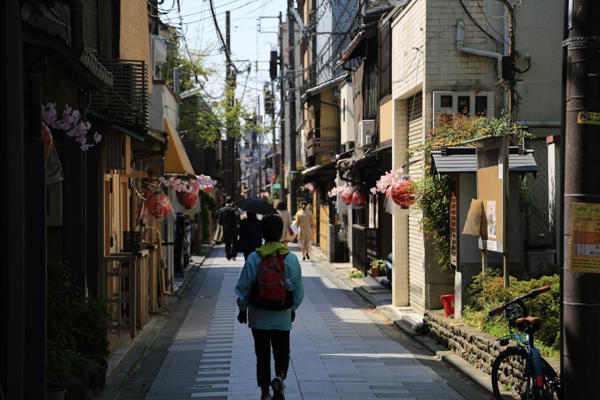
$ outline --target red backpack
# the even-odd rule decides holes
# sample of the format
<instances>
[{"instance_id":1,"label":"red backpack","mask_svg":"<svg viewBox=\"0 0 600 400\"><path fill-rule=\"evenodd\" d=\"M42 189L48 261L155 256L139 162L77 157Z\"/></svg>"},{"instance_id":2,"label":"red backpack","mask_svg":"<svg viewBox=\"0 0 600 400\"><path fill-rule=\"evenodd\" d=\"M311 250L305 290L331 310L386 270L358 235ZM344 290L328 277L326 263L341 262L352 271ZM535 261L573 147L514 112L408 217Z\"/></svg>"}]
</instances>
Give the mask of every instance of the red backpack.
<instances>
[{"instance_id":1,"label":"red backpack","mask_svg":"<svg viewBox=\"0 0 600 400\"><path fill-rule=\"evenodd\" d=\"M277 254L269 256L263 258L259 266L257 278L254 283L250 297L251 305L257 308L276 311L291 308L293 300L293 292L286 289L285 267L284 260L287 255L280 255L278 251Z\"/></svg>"}]
</instances>

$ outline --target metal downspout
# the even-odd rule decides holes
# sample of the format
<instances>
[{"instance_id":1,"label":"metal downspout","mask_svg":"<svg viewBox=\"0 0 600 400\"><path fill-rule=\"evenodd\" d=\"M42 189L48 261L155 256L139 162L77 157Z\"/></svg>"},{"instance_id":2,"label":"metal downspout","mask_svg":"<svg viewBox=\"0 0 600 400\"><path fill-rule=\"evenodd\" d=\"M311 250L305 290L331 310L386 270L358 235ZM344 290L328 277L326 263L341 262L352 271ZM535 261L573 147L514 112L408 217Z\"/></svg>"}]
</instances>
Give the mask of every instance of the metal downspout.
<instances>
[{"instance_id":1,"label":"metal downspout","mask_svg":"<svg viewBox=\"0 0 600 400\"><path fill-rule=\"evenodd\" d=\"M466 47L464 45L464 21L458 21L456 27L457 25L456 38L456 47L458 51L465 53L479 56L484 57L496 59L497 63L497 74L499 80L502 76L502 60L503 54L486 50L484 50Z\"/></svg>"}]
</instances>

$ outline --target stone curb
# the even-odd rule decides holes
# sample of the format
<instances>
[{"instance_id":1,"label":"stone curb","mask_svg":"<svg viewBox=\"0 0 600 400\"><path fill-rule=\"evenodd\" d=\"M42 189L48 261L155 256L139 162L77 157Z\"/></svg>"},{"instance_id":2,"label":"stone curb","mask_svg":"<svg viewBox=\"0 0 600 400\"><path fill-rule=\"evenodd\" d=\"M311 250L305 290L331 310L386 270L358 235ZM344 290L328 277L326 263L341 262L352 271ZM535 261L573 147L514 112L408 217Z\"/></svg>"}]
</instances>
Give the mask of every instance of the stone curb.
<instances>
[{"instance_id":1,"label":"stone curb","mask_svg":"<svg viewBox=\"0 0 600 400\"><path fill-rule=\"evenodd\" d=\"M317 249L312 254L319 254L319 261L326 265L347 285L372 305L397 327L410 337L433 353L440 359L454 367L484 389L493 394L493 390L490 376L474 368L467 362L450 350L436 344L432 339L427 336L417 334L411 328L411 322L403 318L403 316L391 308L389 304L381 305L377 305L377 301L361 286L347 277L339 273L335 268L331 268L327 260L322 253L320 248L313 246L311 250Z\"/></svg>"}]
</instances>

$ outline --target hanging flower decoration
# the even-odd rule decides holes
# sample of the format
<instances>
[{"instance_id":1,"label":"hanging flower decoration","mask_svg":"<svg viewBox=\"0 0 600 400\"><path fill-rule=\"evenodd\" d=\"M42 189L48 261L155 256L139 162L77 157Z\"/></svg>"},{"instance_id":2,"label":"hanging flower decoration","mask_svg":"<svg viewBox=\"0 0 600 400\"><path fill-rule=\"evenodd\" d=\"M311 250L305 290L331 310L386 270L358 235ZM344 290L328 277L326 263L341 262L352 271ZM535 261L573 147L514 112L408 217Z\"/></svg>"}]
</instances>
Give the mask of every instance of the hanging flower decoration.
<instances>
[{"instance_id":1,"label":"hanging flower decoration","mask_svg":"<svg viewBox=\"0 0 600 400\"><path fill-rule=\"evenodd\" d=\"M180 204L186 208L187 209L192 208L197 201L199 197L198 195L198 191L192 192L187 192L183 191L185 192L177 192L177 198Z\"/></svg>"},{"instance_id":2,"label":"hanging flower decoration","mask_svg":"<svg viewBox=\"0 0 600 400\"><path fill-rule=\"evenodd\" d=\"M349 187L346 187L342 193L341 192L340 198L344 204L348 205L352 203L352 201L355 189L353 187L347 186Z\"/></svg>"},{"instance_id":3,"label":"hanging flower decoration","mask_svg":"<svg viewBox=\"0 0 600 400\"><path fill-rule=\"evenodd\" d=\"M305 190L308 190L310 194L312 194L315 188L313 183L309 182L310 183L307 183L301 187Z\"/></svg>"},{"instance_id":4,"label":"hanging flower decoration","mask_svg":"<svg viewBox=\"0 0 600 400\"><path fill-rule=\"evenodd\" d=\"M365 205L366 201L366 194L364 190L360 189L359 189L355 191L354 192L352 196L352 202L356 205Z\"/></svg>"},{"instance_id":5,"label":"hanging flower decoration","mask_svg":"<svg viewBox=\"0 0 600 400\"><path fill-rule=\"evenodd\" d=\"M196 193L200 190L207 192L207 189L213 189L217 182L208 176L202 174L197 176L185 177L176 177L172 176L167 178L165 177L160 177L159 182L166 187L171 187L178 192Z\"/></svg>"},{"instance_id":6,"label":"hanging flower decoration","mask_svg":"<svg viewBox=\"0 0 600 400\"><path fill-rule=\"evenodd\" d=\"M401 180L395 183L394 184L391 189L391 197L394 202L402 208L405 209L411 206L415 203L416 197L416 184L405 175Z\"/></svg>"},{"instance_id":7,"label":"hanging flower decoration","mask_svg":"<svg viewBox=\"0 0 600 400\"><path fill-rule=\"evenodd\" d=\"M164 193L157 191L147 196L148 210L150 214L156 217L161 217L169 213L172 209L171 203L168 198Z\"/></svg>"},{"instance_id":8,"label":"hanging flower decoration","mask_svg":"<svg viewBox=\"0 0 600 400\"><path fill-rule=\"evenodd\" d=\"M388 171L377 180L376 186L371 188L370 191L374 195L378 193L386 193L387 191L393 184L402 179L403 168L399 168L397 169Z\"/></svg>"},{"instance_id":9,"label":"hanging flower decoration","mask_svg":"<svg viewBox=\"0 0 600 400\"><path fill-rule=\"evenodd\" d=\"M335 197L339 194L340 194L350 186L345 183L341 185L333 187L329 192L328 190L328 197Z\"/></svg>"},{"instance_id":10,"label":"hanging flower decoration","mask_svg":"<svg viewBox=\"0 0 600 400\"><path fill-rule=\"evenodd\" d=\"M81 151L86 151L101 141L102 136L95 131L91 138L87 136L92 126L88 121L83 120L79 111L66 104L59 120L55 102L42 104L42 131L44 131L44 126L55 129L61 130L65 132L67 136L75 139L80 145Z\"/></svg>"}]
</instances>

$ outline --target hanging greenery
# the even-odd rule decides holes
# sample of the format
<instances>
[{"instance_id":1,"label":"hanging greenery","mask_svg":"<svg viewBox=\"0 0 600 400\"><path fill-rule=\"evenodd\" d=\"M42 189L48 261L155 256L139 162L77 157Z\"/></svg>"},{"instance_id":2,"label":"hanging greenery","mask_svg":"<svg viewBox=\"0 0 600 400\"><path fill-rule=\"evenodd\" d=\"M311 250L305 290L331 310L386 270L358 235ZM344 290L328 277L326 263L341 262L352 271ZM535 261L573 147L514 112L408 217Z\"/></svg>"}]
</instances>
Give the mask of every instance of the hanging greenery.
<instances>
[{"instance_id":1,"label":"hanging greenery","mask_svg":"<svg viewBox=\"0 0 600 400\"><path fill-rule=\"evenodd\" d=\"M504 114L499 118L489 118L482 117L470 118L465 116L439 117L436 126L423 144L409 149L409 160L423 157L425 161L425 176L417 182L417 192L416 205L423 211L422 228L427 239L431 241L437 253L437 261L443 271L450 268L450 192L451 179L449 175L431 175L431 152L440 149L445 146L473 146L463 142L473 139L485 137L507 137L510 144L515 144L533 136L523 127L515 124L509 115Z\"/></svg>"}]
</instances>

